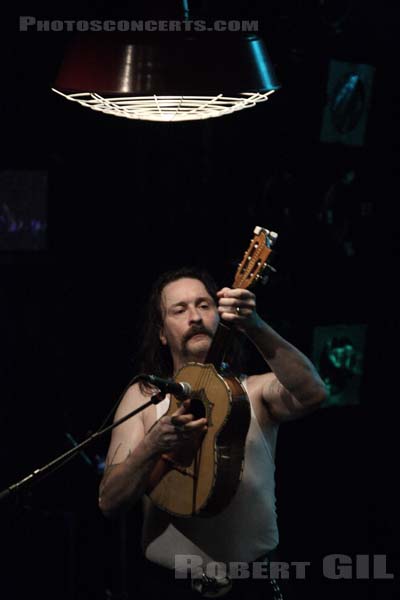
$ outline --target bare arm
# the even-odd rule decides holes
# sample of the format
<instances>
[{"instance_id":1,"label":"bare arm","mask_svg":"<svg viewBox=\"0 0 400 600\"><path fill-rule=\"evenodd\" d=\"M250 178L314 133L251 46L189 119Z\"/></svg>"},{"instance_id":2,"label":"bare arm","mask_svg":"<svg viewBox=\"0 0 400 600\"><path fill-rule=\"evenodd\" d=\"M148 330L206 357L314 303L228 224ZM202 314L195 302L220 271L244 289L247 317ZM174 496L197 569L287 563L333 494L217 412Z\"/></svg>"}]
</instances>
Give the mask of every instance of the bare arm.
<instances>
[{"instance_id":1,"label":"bare arm","mask_svg":"<svg viewBox=\"0 0 400 600\"><path fill-rule=\"evenodd\" d=\"M100 484L99 507L105 516L112 516L126 510L138 501L147 490L152 471L163 453L179 447L199 431L203 431L206 423L206 419L193 420L193 415L186 413L186 406L182 406L175 414L177 424L184 426L184 430L178 431L171 423L171 417L162 417L146 434L142 412L116 427L113 431L110 445L106 461L106 466L102 480ZM128 390L121 402L115 416L115 421L142 404L149 399L141 394L137 385Z\"/></svg>"},{"instance_id":2,"label":"bare arm","mask_svg":"<svg viewBox=\"0 0 400 600\"><path fill-rule=\"evenodd\" d=\"M256 347L273 372L253 377L250 382L256 395L260 397L267 409L271 419L277 422L294 419L304 415L316 409L324 399L326 394L325 386L311 361L301 352L277 333L257 314L254 294L247 290L224 288L220 293L220 312L226 320L232 322L243 331ZM241 315L237 314L236 307L240 307Z\"/></svg>"},{"instance_id":3,"label":"bare arm","mask_svg":"<svg viewBox=\"0 0 400 600\"><path fill-rule=\"evenodd\" d=\"M318 408L325 397L325 386L311 361L299 350L284 339L268 325L261 319L259 325L249 332L248 336L255 345L273 372L259 379L261 397L272 419L276 421L292 420L308 413Z\"/></svg>"},{"instance_id":4,"label":"bare arm","mask_svg":"<svg viewBox=\"0 0 400 600\"><path fill-rule=\"evenodd\" d=\"M135 503L144 492L148 476L157 459L157 455L149 447L145 440L145 432L142 412L124 423L113 429L111 440L107 456L104 474L100 484L99 507L104 514L109 516ZM119 419L142 404L145 400L140 393L137 386L133 386L126 393L119 406L115 416L115 420Z\"/></svg>"}]
</instances>

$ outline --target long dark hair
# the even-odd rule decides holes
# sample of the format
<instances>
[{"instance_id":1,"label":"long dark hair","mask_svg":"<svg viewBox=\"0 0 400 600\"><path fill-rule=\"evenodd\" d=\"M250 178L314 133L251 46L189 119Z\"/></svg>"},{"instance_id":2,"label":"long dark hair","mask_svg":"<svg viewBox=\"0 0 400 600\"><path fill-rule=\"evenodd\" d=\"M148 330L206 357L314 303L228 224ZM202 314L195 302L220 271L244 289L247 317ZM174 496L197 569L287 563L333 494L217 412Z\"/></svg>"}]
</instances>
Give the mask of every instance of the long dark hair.
<instances>
[{"instance_id":1,"label":"long dark hair","mask_svg":"<svg viewBox=\"0 0 400 600\"><path fill-rule=\"evenodd\" d=\"M142 345L138 355L137 360L140 372L148 374L153 374L167 379L173 375L173 366L172 357L168 346L162 345L159 337L163 322L161 299L162 292L166 285L183 278L191 278L201 281L217 306L218 303L217 292L219 288L213 278L206 270L195 267L184 267L179 269L165 272L156 280L152 288L142 329ZM243 354L241 345L235 336L230 346L227 350L226 359L229 364L229 369L234 373L241 374L243 367ZM149 392L148 386L140 382L141 392Z\"/></svg>"}]
</instances>

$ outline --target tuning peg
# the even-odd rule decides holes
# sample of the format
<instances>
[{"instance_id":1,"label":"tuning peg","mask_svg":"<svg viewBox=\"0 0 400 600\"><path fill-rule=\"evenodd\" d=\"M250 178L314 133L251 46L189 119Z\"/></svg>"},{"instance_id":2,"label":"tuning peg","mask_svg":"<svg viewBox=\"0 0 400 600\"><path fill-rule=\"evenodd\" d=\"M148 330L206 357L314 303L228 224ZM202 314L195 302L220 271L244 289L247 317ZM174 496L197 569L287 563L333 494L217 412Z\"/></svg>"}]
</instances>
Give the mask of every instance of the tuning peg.
<instances>
[{"instance_id":1,"label":"tuning peg","mask_svg":"<svg viewBox=\"0 0 400 600\"><path fill-rule=\"evenodd\" d=\"M254 233L255 235L259 235L262 233L264 233L268 242L268 246L271 247L274 245L278 237L278 233L259 226L254 227Z\"/></svg>"},{"instance_id":2,"label":"tuning peg","mask_svg":"<svg viewBox=\"0 0 400 600\"><path fill-rule=\"evenodd\" d=\"M264 270L266 268L273 272L274 273L278 272L276 271L278 270L269 263L268 263L264 266Z\"/></svg>"},{"instance_id":3,"label":"tuning peg","mask_svg":"<svg viewBox=\"0 0 400 600\"><path fill-rule=\"evenodd\" d=\"M255 278L257 282L259 282L263 285L264 285L268 282L270 275L270 273L266 272L268 273L258 274ZM272 266L272 265L268 263L266 264L265 264L262 270L264 272L267 268L271 273L276 273L277 269Z\"/></svg>"},{"instance_id":4,"label":"tuning peg","mask_svg":"<svg viewBox=\"0 0 400 600\"><path fill-rule=\"evenodd\" d=\"M276 232L270 231L267 236L269 244L269 247L271 247L276 243L278 236L278 235Z\"/></svg>"}]
</instances>

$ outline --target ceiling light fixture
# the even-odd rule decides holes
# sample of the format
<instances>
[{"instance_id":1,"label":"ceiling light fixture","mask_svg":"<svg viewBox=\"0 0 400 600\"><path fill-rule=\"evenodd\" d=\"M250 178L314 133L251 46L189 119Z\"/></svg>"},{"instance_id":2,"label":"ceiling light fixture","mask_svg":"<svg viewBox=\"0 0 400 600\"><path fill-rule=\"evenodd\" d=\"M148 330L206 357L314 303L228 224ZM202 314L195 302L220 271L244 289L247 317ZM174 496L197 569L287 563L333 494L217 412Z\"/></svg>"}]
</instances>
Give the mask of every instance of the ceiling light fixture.
<instances>
[{"instance_id":1,"label":"ceiling light fixture","mask_svg":"<svg viewBox=\"0 0 400 600\"><path fill-rule=\"evenodd\" d=\"M95 33L81 34L68 49L53 90L67 99L102 113L132 119L166 122L198 120L221 116L254 106L268 99L269 95L280 87L263 42L257 35L239 35L235 33L209 32L195 33L160 32L148 33ZM189 13L185 9L185 20Z\"/></svg>"}]
</instances>

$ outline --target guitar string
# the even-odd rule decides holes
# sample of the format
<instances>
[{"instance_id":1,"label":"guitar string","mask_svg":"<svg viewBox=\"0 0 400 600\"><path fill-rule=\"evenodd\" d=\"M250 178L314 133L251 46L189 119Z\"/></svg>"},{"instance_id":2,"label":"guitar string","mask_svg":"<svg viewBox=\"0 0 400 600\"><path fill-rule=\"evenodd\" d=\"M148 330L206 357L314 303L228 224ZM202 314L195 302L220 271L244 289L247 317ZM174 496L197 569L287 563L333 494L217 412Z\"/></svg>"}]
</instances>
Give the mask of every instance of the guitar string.
<instances>
[{"instance_id":1,"label":"guitar string","mask_svg":"<svg viewBox=\"0 0 400 600\"><path fill-rule=\"evenodd\" d=\"M198 376L196 389L203 390L203 394L202 403L206 402L206 410L205 415L207 419L207 423L208 427L211 414L207 392L208 385L212 380L214 374L211 368L207 367L200 367L200 375ZM192 508L193 514L196 509L196 505L198 485L199 475L201 468L201 464L203 443L201 443L196 451L193 462L193 485ZM224 338L221 341L217 340L217 346L215 350L216 356L220 355L223 347ZM225 357L222 355L221 360ZM230 336L228 334L228 341ZM209 429L206 434L209 433Z\"/></svg>"},{"instance_id":2,"label":"guitar string","mask_svg":"<svg viewBox=\"0 0 400 600\"><path fill-rule=\"evenodd\" d=\"M212 369L208 367L200 367L200 374L197 380L196 389L204 390L202 399L203 403L206 402L206 409L205 414L208 426L211 414L207 392L208 385L212 379L213 376ZM194 505L197 494L197 483L201 466L201 456L202 444L197 449L193 463L193 470L194 476L193 483ZM217 340L217 346L214 353L218 356L221 352L222 348L222 343L218 344L219 340Z\"/></svg>"},{"instance_id":3,"label":"guitar string","mask_svg":"<svg viewBox=\"0 0 400 600\"><path fill-rule=\"evenodd\" d=\"M204 390L203 402L207 400L206 416L208 421L211 414L206 390L213 376L212 369L201 367L199 375L196 384L196 389ZM196 451L193 462L193 481L192 511L195 515L197 497L198 483L201 461L201 454L203 443L201 443ZM251 274L257 262L260 258L264 246L260 243L254 252L254 245L252 249L254 253L246 270L250 267L250 272ZM223 345L222 342L226 341L225 348L226 352L226 345L232 342L232 330L230 329L226 340L221 339L220 347L217 346L216 351L216 355L220 354L223 349ZM243 286L243 276L240 282L237 287ZM244 260L246 259L246 256L251 256L250 251L247 251ZM220 358L223 360L224 356Z\"/></svg>"}]
</instances>

